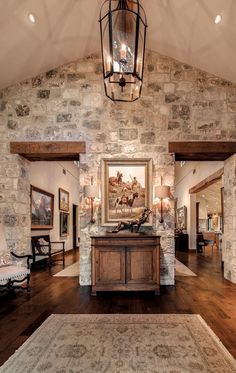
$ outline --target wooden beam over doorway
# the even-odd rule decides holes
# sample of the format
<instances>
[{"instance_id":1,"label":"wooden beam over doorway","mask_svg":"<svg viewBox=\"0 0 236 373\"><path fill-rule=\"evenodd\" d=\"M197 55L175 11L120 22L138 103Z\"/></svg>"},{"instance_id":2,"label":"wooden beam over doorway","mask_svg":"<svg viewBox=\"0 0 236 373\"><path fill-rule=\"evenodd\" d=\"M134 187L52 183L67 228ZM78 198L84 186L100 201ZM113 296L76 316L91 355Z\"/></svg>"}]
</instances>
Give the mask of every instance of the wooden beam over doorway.
<instances>
[{"instance_id":1,"label":"wooden beam over doorway","mask_svg":"<svg viewBox=\"0 0 236 373\"><path fill-rule=\"evenodd\" d=\"M189 189L189 194L200 192L202 190L203 190L213 184L221 178L224 173L224 168L221 168L213 174L209 176L203 180L193 187Z\"/></svg>"},{"instance_id":2,"label":"wooden beam over doorway","mask_svg":"<svg viewBox=\"0 0 236 373\"><path fill-rule=\"evenodd\" d=\"M169 142L169 152L175 154L175 160L178 161L223 161L225 160L236 152L236 142L220 142L208 141L204 142L182 141L180 142Z\"/></svg>"},{"instance_id":3,"label":"wooden beam over doorway","mask_svg":"<svg viewBox=\"0 0 236 373\"><path fill-rule=\"evenodd\" d=\"M11 154L18 154L24 157L30 161L70 161L79 160L79 155L86 152L86 146L85 142L58 141L52 142L41 141L39 142L10 142L10 150Z\"/></svg>"}]
</instances>

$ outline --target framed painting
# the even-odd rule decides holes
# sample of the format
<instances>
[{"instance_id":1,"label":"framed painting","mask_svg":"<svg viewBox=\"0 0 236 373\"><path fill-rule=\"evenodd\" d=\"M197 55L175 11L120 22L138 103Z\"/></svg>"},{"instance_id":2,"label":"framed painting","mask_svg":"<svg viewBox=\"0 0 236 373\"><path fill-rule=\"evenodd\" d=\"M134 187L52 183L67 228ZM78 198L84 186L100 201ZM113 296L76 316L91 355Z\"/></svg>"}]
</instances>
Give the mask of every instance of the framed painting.
<instances>
[{"instance_id":1,"label":"framed painting","mask_svg":"<svg viewBox=\"0 0 236 373\"><path fill-rule=\"evenodd\" d=\"M69 192L68 192L61 188L59 188L59 210L67 212L69 212Z\"/></svg>"},{"instance_id":2,"label":"framed painting","mask_svg":"<svg viewBox=\"0 0 236 373\"><path fill-rule=\"evenodd\" d=\"M61 237L66 236L68 236L69 232L69 214L64 212L60 212L60 235Z\"/></svg>"},{"instance_id":3,"label":"framed painting","mask_svg":"<svg viewBox=\"0 0 236 373\"><path fill-rule=\"evenodd\" d=\"M112 226L121 220L126 221L138 218L140 217L145 207L151 208L152 200L152 159L103 159L101 164L102 180L102 226ZM145 225L151 225L152 223L150 214L147 224Z\"/></svg>"},{"instance_id":4,"label":"framed painting","mask_svg":"<svg viewBox=\"0 0 236 373\"><path fill-rule=\"evenodd\" d=\"M53 224L54 204L54 195L41 189L31 185L31 229L46 230L53 229Z\"/></svg>"},{"instance_id":5,"label":"framed painting","mask_svg":"<svg viewBox=\"0 0 236 373\"><path fill-rule=\"evenodd\" d=\"M176 228L183 230L186 230L187 228L187 207L185 206L181 206L183 207L177 208L176 213Z\"/></svg>"}]
</instances>

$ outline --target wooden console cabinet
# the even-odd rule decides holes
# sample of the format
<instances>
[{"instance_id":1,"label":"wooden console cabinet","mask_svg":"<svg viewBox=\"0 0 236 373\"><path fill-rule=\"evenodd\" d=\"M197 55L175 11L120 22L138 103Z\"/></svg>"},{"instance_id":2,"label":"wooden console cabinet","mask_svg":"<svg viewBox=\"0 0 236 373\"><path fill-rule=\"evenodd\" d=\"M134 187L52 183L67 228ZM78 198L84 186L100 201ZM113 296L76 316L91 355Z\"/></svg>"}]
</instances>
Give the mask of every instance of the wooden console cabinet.
<instances>
[{"instance_id":1,"label":"wooden console cabinet","mask_svg":"<svg viewBox=\"0 0 236 373\"><path fill-rule=\"evenodd\" d=\"M118 233L107 233L103 235L91 236L92 242L92 295L96 295L97 291L147 291L154 290L156 295L160 293L160 236L137 233L130 234Z\"/></svg>"}]
</instances>

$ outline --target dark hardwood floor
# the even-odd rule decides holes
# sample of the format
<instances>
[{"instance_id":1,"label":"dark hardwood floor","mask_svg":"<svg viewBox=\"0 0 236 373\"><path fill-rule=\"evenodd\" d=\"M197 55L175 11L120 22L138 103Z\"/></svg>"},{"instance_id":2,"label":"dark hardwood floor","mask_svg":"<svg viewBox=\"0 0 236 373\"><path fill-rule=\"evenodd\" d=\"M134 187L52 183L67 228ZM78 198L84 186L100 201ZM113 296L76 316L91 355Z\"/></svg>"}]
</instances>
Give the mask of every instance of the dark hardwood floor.
<instances>
[{"instance_id":1,"label":"dark hardwood floor","mask_svg":"<svg viewBox=\"0 0 236 373\"><path fill-rule=\"evenodd\" d=\"M90 296L89 287L79 287L77 278L55 277L51 276L62 269L60 262L51 269L47 268L36 269L32 271L31 286L31 294L29 295L22 291L18 291L10 294L0 295L0 365L21 346L24 342L42 323L51 313L137 313L167 313L200 314L217 335L232 355L236 358L236 286L223 279L219 255L215 252L212 258L207 252L206 256L193 253L177 253L177 258L199 276L195 277L176 277L176 287L162 287L160 296L156 296L152 293L104 293L94 297ZM66 256L66 267L78 259L78 252Z\"/></svg>"}]
</instances>

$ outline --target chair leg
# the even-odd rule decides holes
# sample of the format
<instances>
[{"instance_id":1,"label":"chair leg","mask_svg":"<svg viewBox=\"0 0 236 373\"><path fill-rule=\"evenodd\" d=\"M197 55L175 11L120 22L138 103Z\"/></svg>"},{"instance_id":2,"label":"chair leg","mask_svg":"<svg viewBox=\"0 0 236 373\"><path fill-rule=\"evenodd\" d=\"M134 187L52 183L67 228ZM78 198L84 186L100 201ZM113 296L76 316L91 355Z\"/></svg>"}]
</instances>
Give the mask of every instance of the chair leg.
<instances>
[{"instance_id":1,"label":"chair leg","mask_svg":"<svg viewBox=\"0 0 236 373\"><path fill-rule=\"evenodd\" d=\"M27 292L30 292L30 274L28 274L27 277Z\"/></svg>"}]
</instances>

